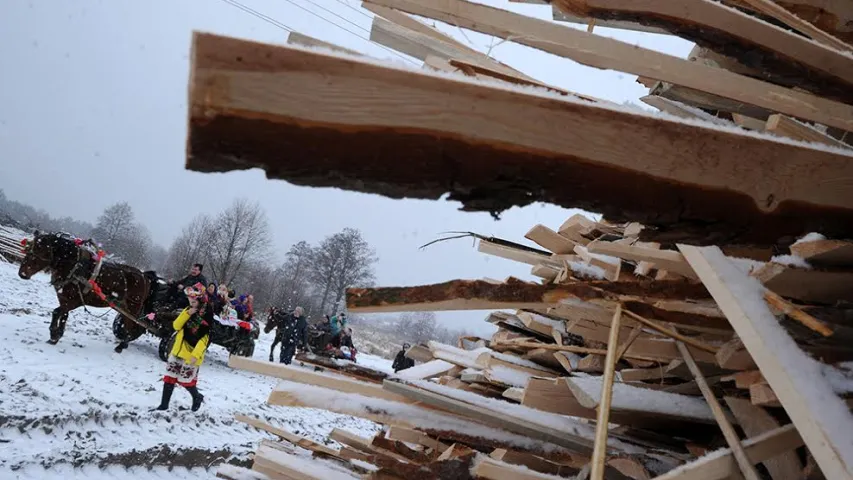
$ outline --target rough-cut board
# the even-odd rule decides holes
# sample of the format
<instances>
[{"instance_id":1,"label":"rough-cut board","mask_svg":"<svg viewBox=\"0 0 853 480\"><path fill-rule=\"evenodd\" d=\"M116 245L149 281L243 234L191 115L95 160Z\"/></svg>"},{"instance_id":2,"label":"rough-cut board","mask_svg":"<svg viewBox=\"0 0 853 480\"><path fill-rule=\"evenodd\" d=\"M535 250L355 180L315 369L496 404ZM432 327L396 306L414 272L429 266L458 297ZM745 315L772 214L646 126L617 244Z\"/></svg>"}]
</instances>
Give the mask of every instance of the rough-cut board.
<instances>
[{"instance_id":1,"label":"rough-cut board","mask_svg":"<svg viewBox=\"0 0 853 480\"><path fill-rule=\"evenodd\" d=\"M327 455L334 456L338 456L338 451L325 445L316 442L312 440L292 433L286 430L276 427L256 418L238 414L234 416L236 420L262 430L266 431L300 447Z\"/></svg>"},{"instance_id":2,"label":"rough-cut board","mask_svg":"<svg viewBox=\"0 0 853 480\"><path fill-rule=\"evenodd\" d=\"M604 242L596 240L588 244L586 247L590 253L603 254L628 260L641 261L647 261L653 263L657 268L669 271L690 278L696 278L696 275L684 259L682 254L676 251L668 250L664 250L621 244L610 242Z\"/></svg>"},{"instance_id":3,"label":"rough-cut board","mask_svg":"<svg viewBox=\"0 0 853 480\"><path fill-rule=\"evenodd\" d=\"M653 227L641 233L689 239L698 243L728 241L774 242L782 235L799 235L818 230L830 235L853 234L853 164L847 156L602 107L594 104L533 95L315 52L196 33L194 39L188 169L208 172L263 167L272 178L283 178L298 185L331 186L392 196L436 199L450 191L450 199L462 201L464 209L497 212L536 201L600 211L613 221L632 219ZM402 160L408 168L391 168Z\"/></svg>"},{"instance_id":4,"label":"rough-cut board","mask_svg":"<svg viewBox=\"0 0 853 480\"><path fill-rule=\"evenodd\" d=\"M726 448L713 454L706 455L658 477L654 480L718 480L732 478L738 478L740 472L730 449ZM790 424L785 426L745 440L741 443L750 461L755 464L801 446L803 442L794 425Z\"/></svg>"},{"instance_id":5,"label":"rough-cut board","mask_svg":"<svg viewBox=\"0 0 853 480\"><path fill-rule=\"evenodd\" d=\"M840 300L853 301L853 272L846 271L807 270L770 262L751 274L765 285L768 289L781 296L807 302L834 304Z\"/></svg>"},{"instance_id":6,"label":"rough-cut board","mask_svg":"<svg viewBox=\"0 0 853 480\"><path fill-rule=\"evenodd\" d=\"M411 385L386 380L383 384L384 388L390 392L405 396L411 400L427 405L489 425L558 445L579 453L590 453L592 443L589 439L542 425L533 423L521 418L462 401ZM547 414L540 412L539 415L547 418ZM515 406L522 410L522 406Z\"/></svg>"},{"instance_id":7,"label":"rough-cut board","mask_svg":"<svg viewBox=\"0 0 853 480\"><path fill-rule=\"evenodd\" d=\"M772 417L768 412L761 408L754 406L747 400L734 397L726 397L725 401L730 410L737 420L747 437L754 437L774 430L780 427L779 422ZM776 457L764 461L763 463L768 470L773 480L799 480L803 466L797 456L796 451L792 450Z\"/></svg>"},{"instance_id":8,"label":"rough-cut board","mask_svg":"<svg viewBox=\"0 0 853 480\"><path fill-rule=\"evenodd\" d=\"M803 33L817 42L839 50L843 52L850 52L853 48L848 44L822 30L811 23L802 19L785 8L772 0L740 0L750 5L753 8L761 13L777 20L797 31Z\"/></svg>"},{"instance_id":9,"label":"rough-cut board","mask_svg":"<svg viewBox=\"0 0 853 480\"><path fill-rule=\"evenodd\" d=\"M841 148L849 148L850 146L825 133L819 131L814 128L789 117L779 114L773 114L768 117L763 129L768 132L794 139L809 142L814 142Z\"/></svg>"},{"instance_id":10,"label":"rough-cut board","mask_svg":"<svg viewBox=\"0 0 853 480\"><path fill-rule=\"evenodd\" d=\"M473 48L406 14L396 10L374 4L362 3L362 8L370 11L403 28L429 37L436 41L448 44L466 53L461 58L467 58L471 56L477 59L477 64L485 66L509 76L534 82L538 81L509 66L504 64Z\"/></svg>"},{"instance_id":11,"label":"rough-cut board","mask_svg":"<svg viewBox=\"0 0 853 480\"><path fill-rule=\"evenodd\" d=\"M490 35L494 35L557 55L572 59L582 64L603 69L611 69L644 76L681 85L793 116L853 131L853 106L779 86L724 70L693 62L609 38L583 32L554 23L462 0L368 0L368 2L398 9Z\"/></svg>"},{"instance_id":12,"label":"rough-cut board","mask_svg":"<svg viewBox=\"0 0 853 480\"><path fill-rule=\"evenodd\" d=\"M597 281L564 283L559 285L545 285L531 284L512 278L501 285L479 280L455 280L439 284L405 287L349 288L345 293L348 311L365 313L415 311L480 310L515 308L520 309L550 306L567 299L576 298L587 300L618 300L620 296L637 296L662 299L707 298L708 294L702 285L678 280L672 281L652 281L644 279L632 282L619 282Z\"/></svg>"},{"instance_id":13,"label":"rough-cut board","mask_svg":"<svg viewBox=\"0 0 853 480\"><path fill-rule=\"evenodd\" d=\"M853 97L853 59L836 50L737 11L718 2L710 0L682 0L675 2L648 0L556 0L556 4L569 12L599 19L631 20L641 18L644 23L660 27L674 34L737 60L760 73L767 80L779 84L799 87L842 102L849 102Z\"/></svg>"},{"instance_id":14,"label":"rough-cut board","mask_svg":"<svg viewBox=\"0 0 853 480\"><path fill-rule=\"evenodd\" d=\"M826 477L834 480L853 479L853 442L849 433L853 430L853 418L844 402L838 398L816 362L807 357L781 327L764 302L760 285L729 262L717 247L700 248L680 245L680 250L699 276L729 320L794 423Z\"/></svg>"},{"instance_id":15,"label":"rough-cut board","mask_svg":"<svg viewBox=\"0 0 853 480\"><path fill-rule=\"evenodd\" d=\"M844 241L834 240L817 240L795 243L790 246L791 253L806 260L810 264L816 266L853 266L853 243Z\"/></svg>"}]
</instances>

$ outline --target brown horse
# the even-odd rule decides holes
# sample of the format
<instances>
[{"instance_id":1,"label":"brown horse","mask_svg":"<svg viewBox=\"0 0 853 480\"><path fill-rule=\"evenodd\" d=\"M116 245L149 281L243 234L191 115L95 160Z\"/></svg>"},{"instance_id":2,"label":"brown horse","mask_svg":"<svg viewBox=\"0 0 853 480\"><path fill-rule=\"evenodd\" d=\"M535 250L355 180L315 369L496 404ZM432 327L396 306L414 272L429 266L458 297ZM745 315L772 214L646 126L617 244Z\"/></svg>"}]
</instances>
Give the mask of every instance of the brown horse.
<instances>
[{"instance_id":1,"label":"brown horse","mask_svg":"<svg viewBox=\"0 0 853 480\"><path fill-rule=\"evenodd\" d=\"M136 317L140 315L149 293L149 280L141 271L131 266L102 260L91 241L82 241L64 233L51 233L41 234L36 231L33 240L26 243L25 250L26 254L19 269L19 276L26 280L42 270L47 270L51 275L51 285L55 288L59 305L52 313L49 344L55 345L63 336L69 312L82 306L102 307L116 307ZM127 343L141 336L145 329L130 319L125 318L126 337L116 349L119 353Z\"/></svg>"}]
</instances>

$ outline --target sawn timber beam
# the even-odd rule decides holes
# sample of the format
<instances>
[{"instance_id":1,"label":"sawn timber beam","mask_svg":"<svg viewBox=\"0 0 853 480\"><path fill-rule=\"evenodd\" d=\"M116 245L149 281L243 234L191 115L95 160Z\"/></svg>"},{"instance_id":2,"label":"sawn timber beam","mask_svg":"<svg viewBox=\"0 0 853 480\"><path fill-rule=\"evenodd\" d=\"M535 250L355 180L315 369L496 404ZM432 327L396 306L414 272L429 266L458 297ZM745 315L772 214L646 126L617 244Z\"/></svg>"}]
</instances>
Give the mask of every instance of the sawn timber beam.
<instances>
[{"instance_id":1,"label":"sawn timber beam","mask_svg":"<svg viewBox=\"0 0 853 480\"><path fill-rule=\"evenodd\" d=\"M600 212L613 221L636 221L648 226L642 233L643 238L699 244L716 243L771 244L818 230L830 237L853 237L853 158L850 154L808 148L710 126L701 126L542 93L370 63L347 56L196 33L193 44L187 169L209 173L262 167L270 178L280 178L297 185L335 187L399 198L437 199L446 193L463 204L463 210L498 212L537 201Z\"/></svg>"}]
</instances>

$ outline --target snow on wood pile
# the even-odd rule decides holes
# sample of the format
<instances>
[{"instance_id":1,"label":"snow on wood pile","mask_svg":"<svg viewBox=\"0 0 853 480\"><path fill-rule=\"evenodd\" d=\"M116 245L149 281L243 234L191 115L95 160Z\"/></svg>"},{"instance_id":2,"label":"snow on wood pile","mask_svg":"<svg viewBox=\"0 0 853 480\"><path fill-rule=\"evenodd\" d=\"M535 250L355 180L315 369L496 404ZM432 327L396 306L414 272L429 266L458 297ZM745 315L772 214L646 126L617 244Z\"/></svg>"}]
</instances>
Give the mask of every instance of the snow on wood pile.
<instances>
[{"instance_id":1,"label":"snow on wood pile","mask_svg":"<svg viewBox=\"0 0 853 480\"><path fill-rule=\"evenodd\" d=\"M566 240L606 250L619 259L618 273L608 291L632 293L569 298L515 311L515 316L499 311L486 318L500 327L491 339L464 337L458 347L429 341L424 363L365 387L342 370L293 375L300 370L253 360L250 370L287 379L272 391L269 404L316 408L372 420L385 425L383 432L351 438L338 455L341 462L350 462L355 456L374 465L379 473L404 478L414 470L435 473L448 458L471 463L465 451L492 451L493 464L481 471L487 479L493 470L516 474L515 463L541 475L552 475L554 469L571 476L587 465L597 446L595 421L602 407L611 412L608 423L614 426L606 438L605 478L644 478L665 474L670 478L702 468L721 468L722 464L700 455L725 445L718 422L744 426L743 448L756 454L757 462L768 459L767 449L785 457L787 464L807 468L795 451L805 443L809 460L828 456L811 449L825 448L788 427L809 421L809 412L791 415L779 406L799 400L788 393L777 397L773 388L783 388L778 374L766 376L725 316L728 308L714 303L716 290L701 282L704 272L693 273L693 259L675 249L645 244L636 237L642 225L570 220L552 231ZM799 381L824 381L823 392L846 395L851 389L848 311L842 306L794 303L762 287L756 274L770 257L762 248L730 250L735 255L753 254L757 268L742 270L744 263L727 260L733 272L754 283L753 293L777 326L774 335L790 339L778 349L814 374ZM853 267L843 256L850 244L841 243L810 250L810 242L826 242L815 234L793 246L803 255L832 259L835 272ZM589 265L600 258L580 256L564 262L558 275L540 280L544 284L602 285L602 279L582 279L570 270L573 261ZM644 285L705 285L710 292L698 298L673 299L670 291ZM610 349L617 383L610 387L604 379ZM610 345L611 324L617 311L621 312L617 343ZM745 418L744 405L730 412L726 406L740 397L752 411ZM510 241L498 254L519 261ZM820 408L814 394L801 397L811 409ZM658 434L653 438L635 436L634 428ZM721 416L714 415L709 400L722 404ZM683 344L690 360L674 347ZM801 358L791 354L791 348L801 349ZM555 260L572 254L550 253ZM835 409L841 398L825 403ZM701 381L689 365L695 361ZM241 368L249 368L245 361L234 359ZM515 451L510 457L493 452ZM755 418L761 418L761 427L756 431ZM722 459L731 449L716 453ZM405 302L393 306L405 311Z\"/></svg>"},{"instance_id":2,"label":"snow on wood pile","mask_svg":"<svg viewBox=\"0 0 853 480\"><path fill-rule=\"evenodd\" d=\"M188 168L214 172L254 165L295 183L372 192L392 197L439 198L453 184L451 197L471 209L497 211L536 200L599 211L612 221L573 216L560 225L535 225L523 237L538 246L476 235L481 253L527 264L538 281L451 280L443 284L348 290L346 303L351 311L498 310L487 319L499 329L490 339L464 338L457 347L432 342L418 354L427 363L363 384L333 379L354 373L343 368L320 375L288 376L271 394L269 403L319 408L363 417L387 425L376 436L332 434L342 445L337 461L357 472L356 458L375 466L370 478L439 478L441 469L452 478L547 478L591 472L592 478L781 478L779 464L790 478L809 477L820 469L827 478L853 480L853 449L848 402L853 354L853 242L853 189L849 186L853 113L849 87L853 82L853 57L848 46L770 2L750 2L748 13L702 0L689 0L676 13L660 1L630 10L624 2L560 0L551 7L595 28L595 19L630 28L655 28L702 43L691 62L463 0L367 0L368 9L378 11L383 45L423 59L426 73L321 48L285 49L198 35L193 68L190 125ZM552 88L487 57L406 14L419 15L538 48L596 67L633 73L651 90L644 100L662 111L659 115ZM445 110L437 121L398 107L400 97L425 99ZM256 95L274 96L286 78L291 101L267 103L264 111L233 114L235 105L259 105ZM281 159L279 139L297 150L326 152L324 165L301 164L302 155ZM389 169L402 142L423 160L415 170ZM347 123L338 110L366 111L368 99L379 113ZM545 129L549 125L570 125L579 142L560 133ZM230 84L229 95L206 95L208 85ZM329 127L307 136L302 117ZM252 89L242 84L246 63L255 66ZM382 127L383 134L352 134L364 124ZM720 245L718 254L676 243ZM475 108L493 113L479 122L468 114ZM524 153L534 151L548 152L547 161ZM812 39L764 21L769 18ZM819 28L832 28L833 21L815 20ZM779 171L806 173L780 177Z\"/></svg>"}]
</instances>

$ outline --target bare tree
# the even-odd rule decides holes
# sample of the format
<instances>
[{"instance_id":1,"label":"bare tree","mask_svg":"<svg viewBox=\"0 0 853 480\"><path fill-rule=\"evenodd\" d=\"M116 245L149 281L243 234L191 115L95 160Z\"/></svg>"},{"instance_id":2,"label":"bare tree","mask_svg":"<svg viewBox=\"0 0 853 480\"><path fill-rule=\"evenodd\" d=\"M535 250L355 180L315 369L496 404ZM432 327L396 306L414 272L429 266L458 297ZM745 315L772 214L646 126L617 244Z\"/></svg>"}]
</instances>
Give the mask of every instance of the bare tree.
<instances>
[{"instance_id":1,"label":"bare tree","mask_svg":"<svg viewBox=\"0 0 853 480\"><path fill-rule=\"evenodd\" d=\"M206 261L208 257L209 243L214 235L212 219L208 215L200 214L193 218L189 224L183 228L180 234L173 242L169 250L168 258L165 264L165 273L172 278L177 278L185 275L193 263Z\"/></svg>"},{"instance_id":2,"label":"bare tree","mask_svg":"<svg viewBox=\"0 0 853 480\"><path fill-rule=\"evenodd\" d=\"M398 321L396 330L399 335L413 343L425 342L436 338L437 329L436 317L434 312L408 312L401 315Z\"/></svg>"},{"instance_id":3,"label":"bare tree","mask_svg":"<svg viewBox=\"0 0 853 480\"><path fill-rule=\"evenodd\" d=\"M365 286L371 283L374 278L373 265L377 260L373 251L357 229L345 228L342 232L326 237L311 257L311 279L314 284L319 296L319 309L324 312L331 312L339 305L346 287L359 286Z\"/></svg>"},{"instance_id":4,"label":"bare tree","mask_svg":"<svg viewBox=\"0 0 853 480\"><path fill-rule=\"evenodd\" d=\"M250 204L246 199L238 199L217 217L213 225L213 234L207 245L209 249L209 256L207 260L212 276L220 282L229 285L237 278L241 271L248 262L263 260L268 255L271 244L271 240L268 222L265 213L259 204Z\"/></svg>"},{"instance_id":5,"label":"bare tree","mask_svg":"<svg viewBox=\"0 0 853 480\"><path fill-rule=\"evenodd\" d=\"M96 241L100 242L106 251L119 257L124 261L132 265L143 266L148 265L148 251L152 245L150 235L145 227L135 222L133 210L127 202L120 202L107 207L99 217L92 234Z\"/></svg>"},{"instance_id":6,"label":"bare tree","mask_svg":"<svg viewBox=\"0 0 853 480\"><path fill-rule=\"evenodd\" d=\"M154 243L148 251L148 268L157 271L162 270L165 266L169 256L169 252L162 246Z\"/></svg>"},{"instance_id":7,"label":"bare tree","mask_svg":"<svg viewBox=\"0 0 853 480\"><path fill-rule=\"evenodd\" d=\"M279 282L277 294L274 296L276 305L292 308L296 306L302 306L309 314L315 307L312 297L313 290L310 281L311 266L315 251L305 240L292 245L287 253L285 262L276 270Z\"/></svg>"}]
</instances>

